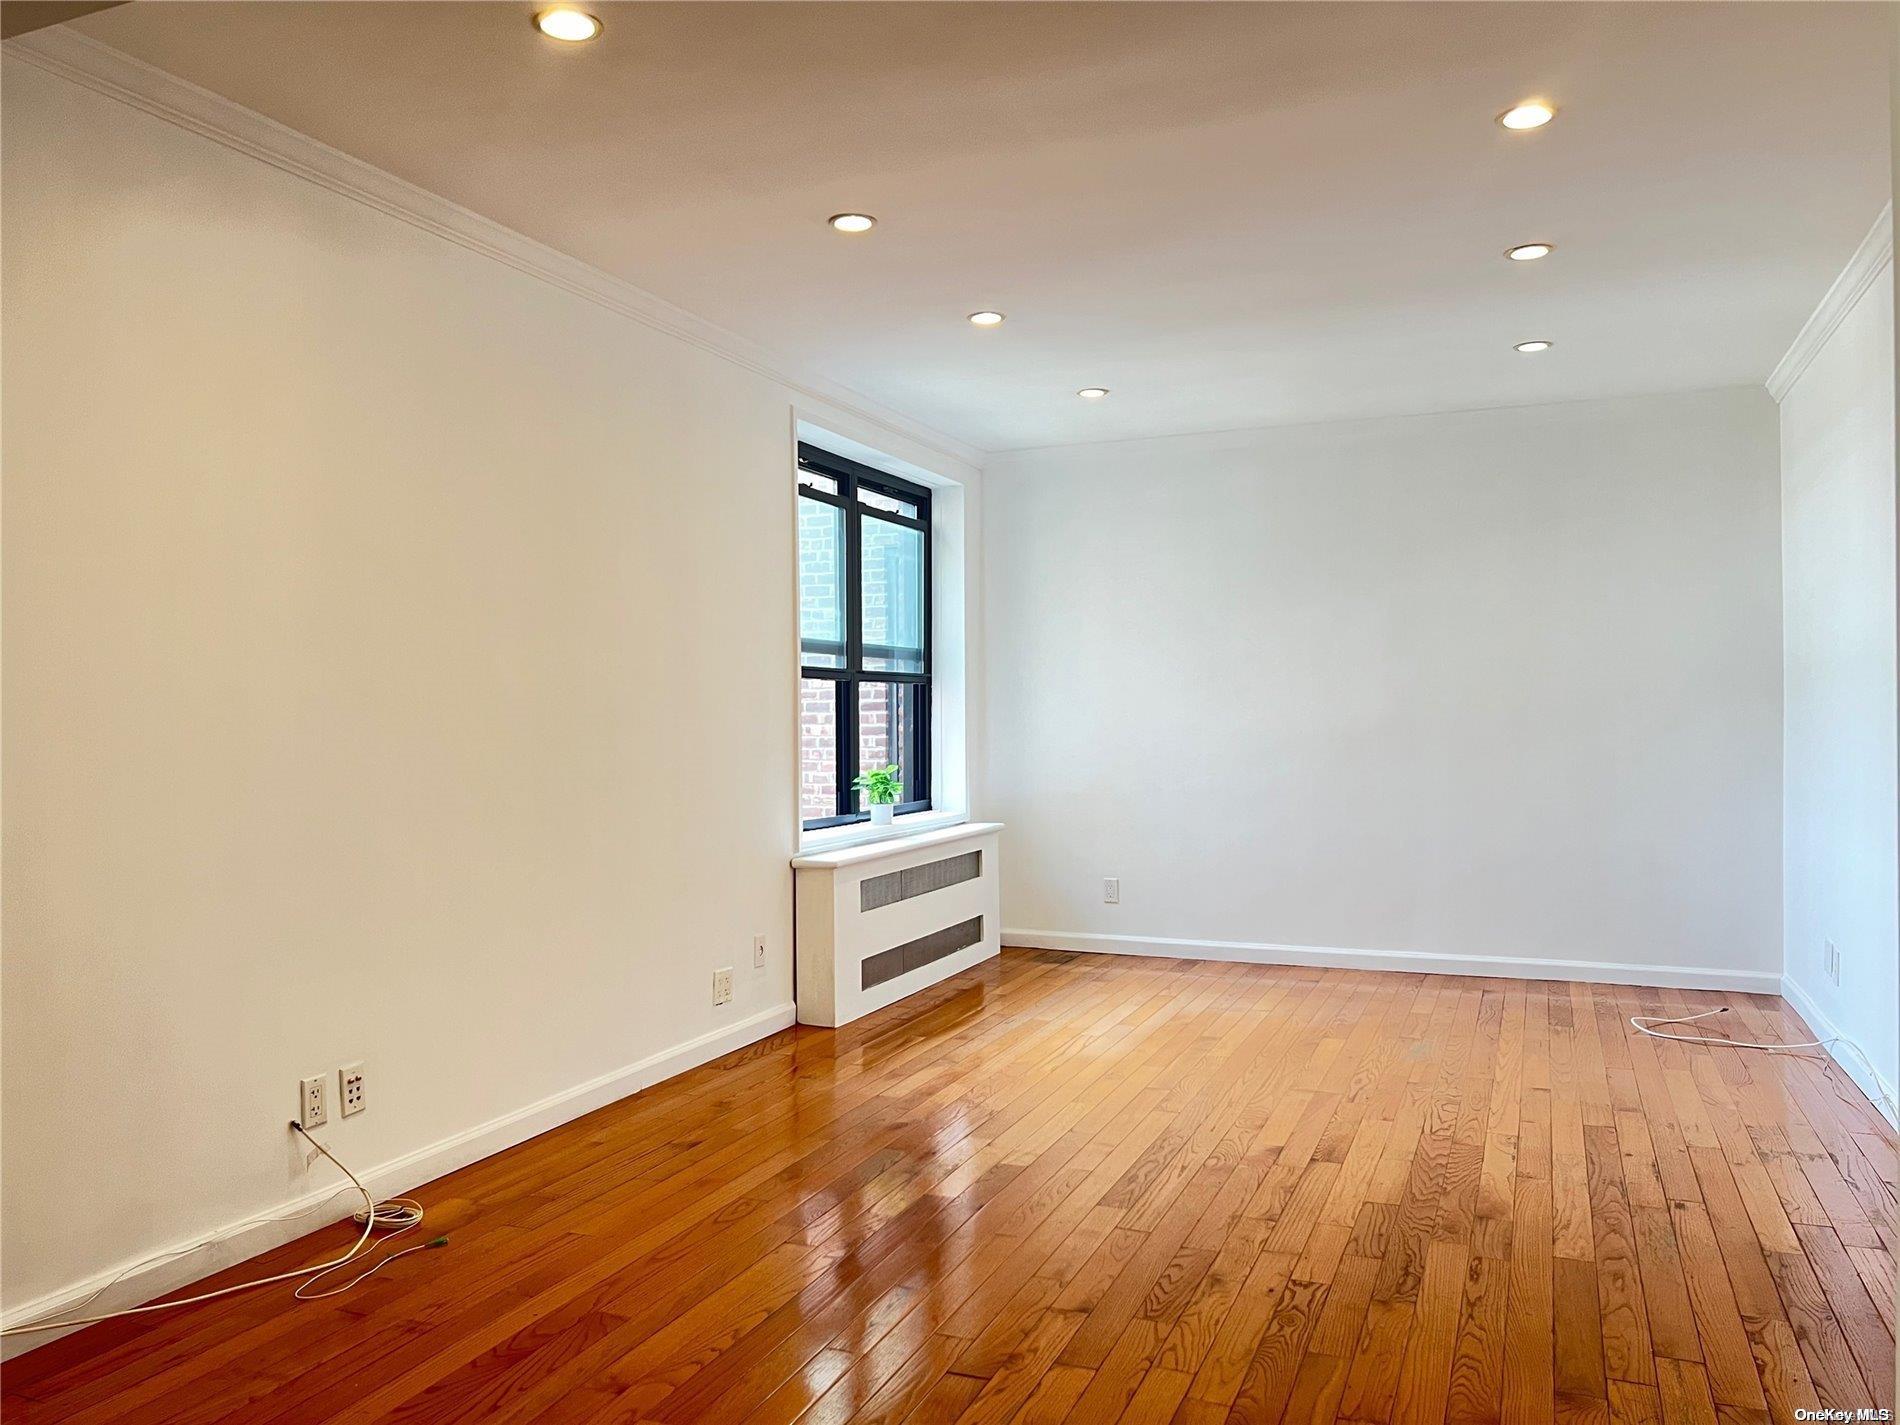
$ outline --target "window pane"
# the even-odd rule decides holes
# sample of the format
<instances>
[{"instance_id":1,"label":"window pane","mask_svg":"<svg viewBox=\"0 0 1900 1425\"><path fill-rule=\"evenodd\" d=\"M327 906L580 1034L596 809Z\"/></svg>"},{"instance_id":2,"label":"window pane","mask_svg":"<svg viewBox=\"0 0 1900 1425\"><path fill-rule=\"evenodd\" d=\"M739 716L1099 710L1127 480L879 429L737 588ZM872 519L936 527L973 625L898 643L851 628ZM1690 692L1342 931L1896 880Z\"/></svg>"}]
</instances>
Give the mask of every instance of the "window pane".
<instances>
[{"instance_id":1,"label":"window pane","mask_svg":"<svg viewBox=\"0 0 1900 1425\"><path fill-rule=\"evenodd\" d=\"M808 822L838 815L836 742L837 734L837 684L823 679L802 679L800 687L800 748L801 820Z\"/></svg>"},{"instance_id":2,"label":"window pane","mask_svg":"<svg viewBox=\"0 0 1900 1425\"><path fill-rule=\"evenodd\" d=\"M836 479L801 466L799 470L799 484L803 487L810 488L832 494L838 494Z\"/></svg>"},{"instance_id":3,"label":"window pane","mask_svg":"<svg viewBox=\"0 0 1900 1425\"><path fill-rule=\"evenodd\" d=\"M918 517L918 508L915 503L894 495L889 495L870 487L861 485L858 489L857 497L860 503L875 509L884 510L913 518Z\"/></svg>"},{"instance_id":4,"label":"window pane","mask_svg":"<svg viewBox=\"0 0 1900 1425\"><path fill-rule=\"evenodd\" d=\"M801 659L806 667L844 667L845 607L843 595L844 511L819 500L799 498L799 570Z\"/></svg>"},{"instance_id":5,"label":"window pane","mask_svg":"<svg viewBox=\"0 0 1900 1425\"><path fill-rule=\"evenodd\" d=\"M922 770L921 743L921 713L928 691L923 685L867 682L858 685L858 771L870 771L896 764L902 788L899 804L928 800L929 792ZM867 805L859 792L856 806L863 811Z\"/></svg>"},{"instance_id":6,"label":"window pane","mask_svg":"<svg viewBox=\"0 0 1900 1425\"><path fill-rule=\"evenodd\" d=\"M862 565L860 605L865 669L923 673L924 533L867 515L860 517Z\"/></svg>"}]
</instances>

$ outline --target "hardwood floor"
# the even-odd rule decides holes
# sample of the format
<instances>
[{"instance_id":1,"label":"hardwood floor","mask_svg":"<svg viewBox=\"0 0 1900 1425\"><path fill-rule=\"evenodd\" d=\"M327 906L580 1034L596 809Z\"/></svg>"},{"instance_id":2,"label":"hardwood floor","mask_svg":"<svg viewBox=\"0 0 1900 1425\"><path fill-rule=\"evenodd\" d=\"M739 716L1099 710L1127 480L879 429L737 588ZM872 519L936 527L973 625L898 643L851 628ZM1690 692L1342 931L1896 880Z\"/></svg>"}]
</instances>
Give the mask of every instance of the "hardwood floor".
<instances>
[{"instance_id":1,"label":"hardwood floor","mask_svg":"<svg viewBox=\"0 0 1900 1425\"><path fill-rule=\"evenodd\" d=\"M1744 1038L1811 1038L1782 1002L1763 996L1014 952L845 1030L791 1030L418 1190L449 1248L414 1254L334 1301L298 1303L279 1287L91 1330L10 1363L3 1384L8 1422L790 1422L858 1422L1587 1421L1661 1425L1792 1420L1797 1406L1893 1407L1894 1138L1836 1067L1819 1058L1704 1050L1632 1036L1626 1015L1728 1004ZM318 1259L348 1235L337 1226L226 1275Z\"/></svg>"}]
</instances>

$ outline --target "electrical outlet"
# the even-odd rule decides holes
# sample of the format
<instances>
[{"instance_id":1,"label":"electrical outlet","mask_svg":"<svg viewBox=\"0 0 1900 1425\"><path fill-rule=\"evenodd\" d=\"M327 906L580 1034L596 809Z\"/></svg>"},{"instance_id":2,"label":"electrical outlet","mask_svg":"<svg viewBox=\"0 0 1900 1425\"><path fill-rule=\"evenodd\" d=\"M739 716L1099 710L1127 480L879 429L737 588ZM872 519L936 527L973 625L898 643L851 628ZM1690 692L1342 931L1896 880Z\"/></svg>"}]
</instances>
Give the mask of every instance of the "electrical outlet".
<instances>
[{"instance_id":1,"label":"electrical outlet","mask_svg":"<svg viewBox=\"0 0 1900 1425\"><path fill-rule=\"evenodd\" d=\"M1119 904L1121 899L1121 888L1119 878L1105 878L1103 882L1103 900L1105 904Z\"/></svg>"},{"instance_id":2,"label":"electrical outlet","mask_svg":"<svg viewBox=\"0 0 1900 1425\"><path fill-rule=\"evenodd\" d=\"M1827 940L1824 949L1824 969L1829 980L1838 986L1841 982L1841 962L1838 946L1831 940Z\"/></svg>"},{"instance_id":3,"label":"electrical outlet","mask_svg":"<svg viewBox=\"0 0 1900 1425\"><path fill-rule=\"evenodd\" d=\"M338 1070L339 1086L340 1115L346 1117L362 1112L366 1106L366 1095L364 1065L360 1062L343 1066Z\"/></svg>"},{"instance_id":4,"label":"electrical outlet","mask_svg":"<svg viewBox=\"0 0 1900 1425\"><path fill-rule=\"evenodd\" d=\"M714 970L713 977L713 1002L715 1006L729 1004L733 997L733 970L729 967Z\"/></svg>"},{"instance_id":5,"label":"electrical outlet","mask_svg":"<svg viewBox=\"0 0 1900 1425\"><path fill-rule=\"evenodd\" d=\"M326 1076L320 1075L303 1078L300 1082L298 1122L307 1130L327 1124L327 1107Z\"/></svg>"},{"instance_id":6,"label":"electrical outlet","mask_svg":"<svg viewBox=\"0 0 1900 1425\"><path fill-rule=\"evenodd\" d=\"M753 945L753 967L755 971L763 971L766 966L766 939L764 935L754 936Z\"/></svg>"}]
</instances>

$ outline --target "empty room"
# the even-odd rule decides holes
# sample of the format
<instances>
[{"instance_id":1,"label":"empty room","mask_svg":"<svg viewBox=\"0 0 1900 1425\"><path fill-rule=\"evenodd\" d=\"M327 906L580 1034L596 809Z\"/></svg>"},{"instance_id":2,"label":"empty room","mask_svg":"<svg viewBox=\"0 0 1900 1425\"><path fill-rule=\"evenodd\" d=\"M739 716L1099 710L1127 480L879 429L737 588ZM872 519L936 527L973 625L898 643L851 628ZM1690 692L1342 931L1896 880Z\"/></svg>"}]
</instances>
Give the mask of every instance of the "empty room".
<instances>
[{"instance_id":1,"label":"empty room","mask_svg":"<svg viewBox=\"0 0 1900 1425\"><path fill-rule=\"evenodd\" d=\"M1900 1207L1900 781L1897 777L1894 168L1900 5L1841 3L562 3L4 2L0 120L0 1409L9 1425L1115 1425L1753 1425L1892 1419Z\"/></svg>"}]
</instances>

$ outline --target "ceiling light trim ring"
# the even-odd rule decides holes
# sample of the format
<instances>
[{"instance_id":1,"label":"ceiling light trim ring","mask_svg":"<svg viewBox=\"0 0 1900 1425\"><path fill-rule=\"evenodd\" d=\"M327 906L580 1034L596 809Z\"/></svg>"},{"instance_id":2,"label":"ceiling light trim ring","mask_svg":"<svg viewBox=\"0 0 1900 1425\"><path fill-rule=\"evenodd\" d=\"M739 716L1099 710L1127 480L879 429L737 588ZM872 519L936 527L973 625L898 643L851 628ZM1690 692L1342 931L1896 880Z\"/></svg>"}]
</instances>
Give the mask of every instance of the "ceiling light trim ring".
<instances>
[{"instance_id":1,"label":"ceiling light trim ring","mask_svg":"<svg viewBox=\"0 0 1900 1425\"><path fill-rule=\"evenodd\" d=\"M1546 126L1553 120L1557 112L1555 106L1548 101L1539 99L1524 99L1496 115L1496 122L1510 132L1529 132Z\"/></svg>"},{"instance_id":2,"label":"ceiling light trim ring","mask_svg":"<svg viewBox=\"0 0 1900 1425\"><path fill-rule=\"evenodd\" d=\"M599 38L605 27L597 15L573 5L555 5L538 10L533 16L533 25L539 34L564 44L580 44Z\"/></svg>"}]
</instances>

